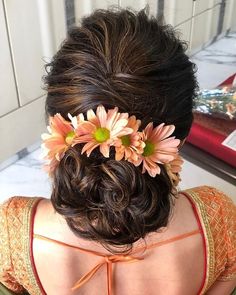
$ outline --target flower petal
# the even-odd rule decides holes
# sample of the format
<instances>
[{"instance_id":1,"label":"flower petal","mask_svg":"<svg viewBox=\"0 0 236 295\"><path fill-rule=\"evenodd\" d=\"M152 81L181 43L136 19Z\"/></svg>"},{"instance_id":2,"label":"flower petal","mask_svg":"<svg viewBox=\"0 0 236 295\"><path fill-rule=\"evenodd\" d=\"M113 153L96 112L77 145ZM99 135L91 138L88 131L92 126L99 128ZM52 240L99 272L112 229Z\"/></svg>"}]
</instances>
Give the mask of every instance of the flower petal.
<instances>
[{"instance_id":1,"label":"flower petal","mask_svg":"<svg viewBox=\"0 0 236 295\"><path fill-rule=\"evenodd\" d=\"M121 129L127 126L128 120L126 119L118 119L115 123L114 125L113 123L112 129ZM130 127L129 129L131 129Z\"/></svg>"},{"instance_id":2,"label":"flower petal","mask_svg":"<svg viewBox=\"0 0 236 295\"><path fill-rule=\"evenodd\" d=\"M125 135L131 134L133 131L133 129L126 127L124 127L122 128L113 129L111 132L111 134L110 132L112 138L115 137L121 137Z\"/></svg>"},{"instance_id":3,"label":"flower petal","mask_svg":"<svg viewBox=\"0 0 236 295\"><path fill-rule=\"evenodd\" d=\"M131 128L135 131L133 132L137 132L141 124L141 121L136 119L136 118L133 114L130 118L129 116L127 127Z\"/></svg>"},{"instance_id":4,"label":"flower petal","mask_svg":"<svg viewBox=\"0 0 236 295\"><path fill-rule=\"evenodd\" d=\"M159 165L155 163L149 160L150 159L145 159L143 162L143 172L144 170L148 172L151 177L155 177L158 173L159 175L161 171Z\"/></svg>"},{"instance_id":5,"label":"flower petal","mask_svg":"<svg viewBox=\"0 0 236 295\"><path fill-rule=\"evenodd\" d=\"M167 154L157 153L159 152L155 153L154 155L149 156L149 157L152 161L157 162L161 164L168 163L174 159L176 157L173 155Z\"/></svg>"},{"instance_id":6,"label":"flower petal","mask_svg":"<svg viewBox=\"0 0 236 295\"><path fill-rule=\"evenodd\" d=\"M142 157L138 157L137 160L132 159L132 163L137 167L138 166L142 163L143 160Z\"/></svg>"},{"instance_id":7,"label":"flower petal","mask_svg":"<svg viewBox=\"0 0 236 295\"><path fill-rule=\"evenodd\" d=\"M129 159L132 155L132 150L130 148L126 148L125 151L125 160Z\"/></svg>"},{"instance_id":8,"label":"flower petal","mask_svg":"<svg viewBox=\"0 0 236 295\"><path fill-rule=\"evenodd\" d=\"M92 123L88 121L83 121L85 122L80 123L75 131L77 136L79 137L83 135L90 134L94 133L96 129L96 126Z\"/></svg>"},{"instance_id":9,"label":"flower petal","mask_svg":"<svg viewBox=\"0 0 236 295\"><path fill-rule=\"evenodd\" d=\"M170 125L164 126L164 124L162 128L157 131L159 132L153 132L152 137L151 135L151 139L156 141L156 140L160 141L164 139L169 137L174 131L175 130L175 126L174 125Z\"/></svg>"},{"instance_id":10,"label":"flower petal","mask_svg":"<svg viewBox=\"0 0 236 295\"><path fill-rule=\"evenodd\" d=\"M118 161L122 160L122 159L124 156L124 148L122 147L116 147L115 160Z\"/></svg>"},{"instance_id":11,"label":"flower petal","mask_svg":"<svg viewBox=\"0 0 236 295\"><path fill-rule=\"evenodd\" d=\"M76 116L72 116L69 112L68 114L68 118L69 118L74 129L76 129L78 125L78 121Z\"/></svg>"},{"instance_id":12,"label":"flower petal","mask_svg":"<svg viewBox=\"0 0 236 295\"><path fill-rule=\"evenodd\" d=\"M41 134L41 139L43 140L47 140L51 138L51 135L46 133L42 133L44 134Z\"/></svg>"},{"instance_id":13,"label":"flower petal","mask_svg":"<svg viewBox=\"0 0 236 295\"><path fill-rule=\"evenodd\" d=\"M50 126L53 134L54 133L60 134L64 136L68 134L69 132L73 130L72 126L71 126L70 122L66 121L60 114L56 114L54 117L50 117Z\"/></svg>"},{"instance_id":14,"label":"flower petal","mask_svg":"<svg viewBox=\"0 0 236 295\"><path fill-rule=\"evenodd\" d=\"M94 141L93 136L90 134L84 134L86 135L82 135L78 137L76 137L74 138L71 145L74 146L79 143L86 143L92 141Z\"/></svg>"},{"instance_id":15,"label":"flower petal","mask_svg":"<svg viewBox=\"0 0 236 295\"><path fill-rule=\"evenodd\" d=\"M82 155L85 151L87 155L87 157L89 157L91 153L99 144L98 144L95 142L90 142L86 143L82 149L81 153Z\"/></svg>"},{"instance_id":16,"label":"flower petal","mask_svg":"<svg viewBox=\"0 0 236 295\"><path fill-rule=\"evenodd\" d=\"M175 139L175 137L170 137L168 138L163 140L159 142L158 141L157 147L160 149L166 149L171 148L175 147L174 148L178 147L179 143L180 145L180 141L179 139Z\"/></svg>"},{"instance_id":17,"label":"flower petal","mask_svg":"<svg viewBox=\"0 0 236 295\"><path fill-rule=\"evenodd\" d=\"M59 148L67 146L67 143L66 145L64 139L58 138L57 138L54 137L44 141L44 144L47 149L51 150L55 150Z\"/></svg>"},{"instance_id":18,"label":"flower petal","mask_svg":"<svg viewBox=\"0 0 236 295\"><path fill-rule=\"evenodd\" d=\"M101 127L105 128L106 126L107 114L105 109L104 106L100 105L97 107L96 114L99 120L100 124Z\"/></svg>"},{"instance_id":19,"label":"flower petal","mask_svg":"<svg viewBox=\"0 0 236 295\"><path fill-rule=\"evenodd\" d=\"M52 130L50 126L47 126L47 129L50 134L52 134Z\"/></svg>"},{"instance_id":20,"label":"flower petal","mask_svg":"<svg viewBox=\"0 0 236 295\"><path fill-rule=\"evenodd\" d=\"M98 118L92 109L91 109L87 111L87 120L92 123L98 127L100 127L100 123Z\"/></svg>"},{"instance_id":21,"label":"flower petal","mask_svg":"<svg viewBox=\"0 0 236 295\"><path fill-rule=\"evenodd\" d=\"M145 136L144 137L144 142L148 137L149 139L152 133L153 127L153 123L151 122L145 127L144 131L143 131Z\"/></svg>"},{"instance_id":22,"label":"flower petal","mask_svg":"<svg viewBox=\"0 0 236 295\"><path fill-rule=\"evenodd\" d=\"M119 112L118 114L118 109L116 106L114 109L108 110L107 118L106 127L108 130L112 130L113 128L113 126L119 118L120 116Z\"/></svg>"},{"instance_id":23,"label":"flower petal","mask_svg":"<svg viewBox=\"0 0 236 295\"><path fill-rule=\"evenodd\" d=\"M105 142L101 144L100 145L100 151L103 155L104 157L108 158L109 156L110 146Z\"/></svg>"},{"instance_id":24,"label":"flower petal","mask_svg":"<svg viewBox=\"0 0 236 295\"><path fill-rule=\"evenodd\" d=\"M160 136L159 135L161 132L163 128L164 124L165 123L162 123L160 124L152 130L152 132L149 137L151 139L155 138L156 136L159 141Z\"/></svg>"}]
</instances>

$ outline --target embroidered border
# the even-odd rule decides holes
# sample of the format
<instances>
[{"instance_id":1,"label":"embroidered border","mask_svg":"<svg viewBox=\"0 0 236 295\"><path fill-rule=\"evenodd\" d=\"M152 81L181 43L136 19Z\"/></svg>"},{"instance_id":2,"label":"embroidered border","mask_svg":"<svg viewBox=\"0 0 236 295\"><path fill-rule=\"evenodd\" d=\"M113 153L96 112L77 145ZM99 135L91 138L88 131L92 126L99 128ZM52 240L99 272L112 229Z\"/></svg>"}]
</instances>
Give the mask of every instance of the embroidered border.
<instances>
[{"instance_id":1,"label":"embroidered border","mask_svg":"<svg viewBox=\"0 0 236 295\"><path fill-rule=\"evenodd\" d=\"M204 294L210 287L214 282L215 264L215 255L214 242L210 226L209 221L207 217L207 212L204 204L200 198L198 197L198 193L193 190L190 189L183 192L185 193L191 198L195 205L195 207L198 213L198 216L200 220L203 231L204 236L206 245L207 253L206 252L207 263L206 278L205 283L201 291L201 294Z\"/></svg>"},{"instance_id":2,"label":"embroidered border","mask_svg":"<svg viewBox=\"0 0 236 295\"><path fill-rule=\"evenodd\" d=\"M25 208L23 215L23 222L25 237L23 248L24 254L25 252L26 262L27 274L30 285L28 290L31 294L32 291L34 295L41 295L41 292L39 287L35 276L33 271L30 252L31 240L31 231L32 217L34 210L38 203L42 198L29 198L29 200Z\"/></svg>"}]
</instances>

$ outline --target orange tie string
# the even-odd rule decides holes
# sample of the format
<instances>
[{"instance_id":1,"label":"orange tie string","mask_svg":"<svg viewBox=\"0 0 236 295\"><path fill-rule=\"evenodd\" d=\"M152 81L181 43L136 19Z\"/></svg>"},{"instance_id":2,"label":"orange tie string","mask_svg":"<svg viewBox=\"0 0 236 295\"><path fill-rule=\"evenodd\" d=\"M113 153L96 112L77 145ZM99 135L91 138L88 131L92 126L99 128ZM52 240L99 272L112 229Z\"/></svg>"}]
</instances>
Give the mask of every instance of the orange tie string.
<instances>
[{"instance_id":1,"label":"orange tie string","mask_svg":"<svg viewBox=\"0 0 236 295\"><path fill-rule=\"evenodd\" d=\"M74 291L74 290L79 288L83 285L89 280L93 277L93 275L104 265L108 266L107 267L107 287L108 295L112 295L113 277L112 265L113 263L124 262L135 262L144 259L143 257L134 257L126 255L108 255L110 256L106 256L105 255L103 260L99 263L90 271L77 281L76 283L71 290ZM104 256L100 253L97 253L93 252L93 254L100 256Z\"/></svg>"}]
</instances>

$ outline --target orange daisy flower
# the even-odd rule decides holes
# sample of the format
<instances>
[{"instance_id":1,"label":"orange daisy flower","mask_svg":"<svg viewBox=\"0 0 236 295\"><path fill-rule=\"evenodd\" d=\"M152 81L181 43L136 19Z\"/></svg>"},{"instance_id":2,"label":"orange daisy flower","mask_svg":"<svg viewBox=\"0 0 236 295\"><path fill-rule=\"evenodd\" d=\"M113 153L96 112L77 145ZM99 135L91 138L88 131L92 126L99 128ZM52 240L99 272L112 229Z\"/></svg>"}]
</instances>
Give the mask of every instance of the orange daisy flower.
<instances>
[{"instance_id":1,"label":"orange daisy flower","mask_svg":"<svg viewBox=\"0 0 236 295\"><path fill-rule=\"evenodd\" d=\"M153 129L153 124L152 122L147 125L145 129L142 133L142 139L145 143L144 151L141 158L142 158L143 166L142 173L148 172L150 176L154 177L158 174L160 174L160 168L158 164L163 164L171 162L175 158L178 151L178 146L181 141L172 137L168 137L173 133L175 129L175 125L168 125L164 126L164 122Z\"/></svg>"},{"instance_id":2,"label":"orange daisy flower","mask_svg":"<svg viewBox=\"0 0 236 295\"><path fill-rule=\"evenodd\" d=\"M106 112L105 108L101 105L97 107L96 115L92 109L87 111L87 121L81 122L78 124L78 128L75 130L76 134L76 137L72 145L79 143L86 143L82 149L82 153L86 152L88 157L94 149L99 146L100 150L104 157L109 157L110 146L113 144L114 140L118 137L124 136L133 132L131 128L126 127L128 122L128 113L118 113L118 108L116 107Z\"/></svg>"},{"instance_id":3,"label":"orange daisy flower","mask_svg":"<svg viewBox=\"0 0 236 295\"><path fill-rule=\"evenodd\" d=\"M167 172L167 173L171 180L173 185L177 186L181 180L179 173L180 173L182 169L182 165L184 161L183 160L181 156L177 154L175 158L170 162L166 164L165 165Z\"/></svg>"},{"instance_id":4,"label":"orange daisy flower","mask_svg":"<svg viewBox=\"0 0 236 295\"><path fill-rule=\"evenodd\" d=\"M137 163L140 154L142 154L144 149L145 145L141 138L140 133L138 130L141 124L141 120L136 120L136 116L131 116L128 120L128 122L127 127L131 128L133 131L132 133L125 135L117 139L114 145L115 145L116 153L115 158L118 162L119 161L123 158L128 161L132 163Z\"/></svg>"},{"instance_id":5,"label":"orange daisy flower","mask_svg":"<svg viewBox=\"0 0 236 295\"><path fill-rule=\"evenodd\" d=\"M51 116L49 120L50 126L49 125L48 128L49 134L44 133L42 136L43 142L42 146L44 149L46 153L46 157L45 158L52 162L53 162L53 166L55 166L55 158L58 162L61 160L65 153L71 145L75 136L74 128L73 128L72 124L64 119L60 114L56 114L56 115L52 117Z\"/></svg>"}]
</instances>

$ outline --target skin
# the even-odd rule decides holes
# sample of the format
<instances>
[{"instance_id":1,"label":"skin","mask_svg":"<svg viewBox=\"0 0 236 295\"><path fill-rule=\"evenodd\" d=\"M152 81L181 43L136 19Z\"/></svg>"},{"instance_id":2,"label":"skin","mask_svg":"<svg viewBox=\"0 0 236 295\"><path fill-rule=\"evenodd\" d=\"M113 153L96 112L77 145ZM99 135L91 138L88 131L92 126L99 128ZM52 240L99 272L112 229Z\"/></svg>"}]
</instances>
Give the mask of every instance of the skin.
<instances>
[{"instance_id":1,"label":"skin","mask_svg":"<svg viewBox=\"0 0 236 295\"><path fill-rule=\"evenodd\" d=\"M148 250L144 260L133 263L120 263L114 267L115 293L120 295L131 294L139 295L144 294L152 295L157 294L157 289L160 295L164 294L183 295L196 294L200 287L203 277L204 261L203 242L200 234L198 234L152 250ZM42 283L48 295L54 295L56 290L60 290L60 295L68 295L68 291L80 277L93 268L97 263L101 261L101 258L66 247L44 241L38 239L34 239L33 246L33 250L36 267ZM83 240L77 237L71 232L63 218L54 212L50 200L45 199L40 202L37 208L34 226L34 232L69 244L104 253L109 254L102 246L95 242ZM168 226L158 233L152 233L146 239L147 244L168 239L175 236L198 229L198 225L191 206L188 200L181 194L176 201L172 216ZM106 284L106 273L104 267L87 283L80 289L72 293L74 294L88 294L104 295ZM135 243L134 248L144 244L141 240Z\"/></svg>"}]
</instances>

